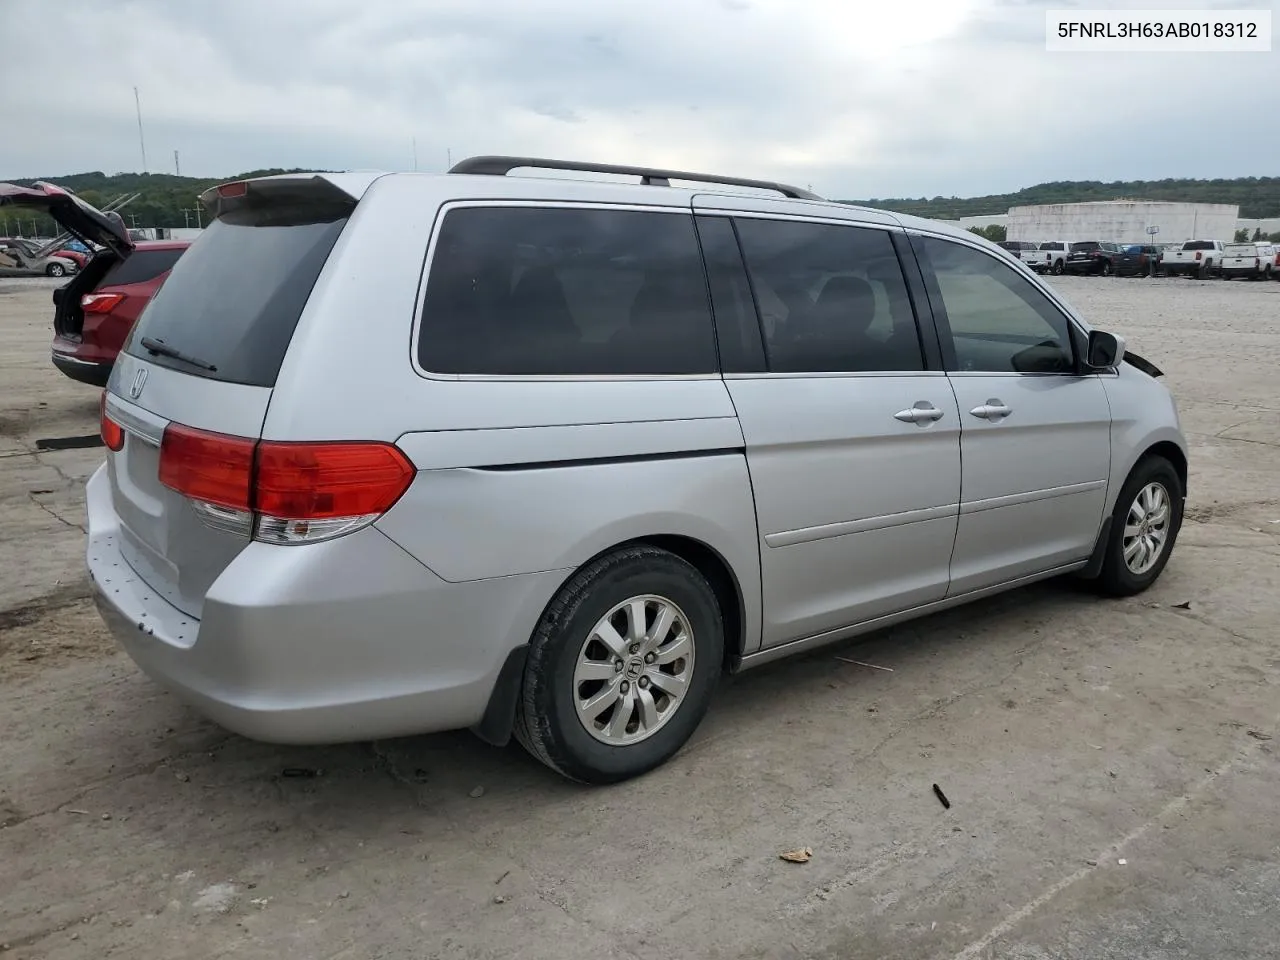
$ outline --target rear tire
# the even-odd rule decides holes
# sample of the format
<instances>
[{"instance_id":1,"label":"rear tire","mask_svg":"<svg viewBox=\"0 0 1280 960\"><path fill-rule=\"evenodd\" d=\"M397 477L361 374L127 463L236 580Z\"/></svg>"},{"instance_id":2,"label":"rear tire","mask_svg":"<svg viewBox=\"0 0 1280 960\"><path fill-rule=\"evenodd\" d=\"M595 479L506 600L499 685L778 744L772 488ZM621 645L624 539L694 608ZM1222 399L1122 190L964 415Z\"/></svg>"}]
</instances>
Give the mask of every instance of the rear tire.
<instances>
[{"instance_id":1,"label":"rear tire","mask_svg":"<svg viewBox=\"0 0 1280 960\"><path fill-rule=\"evenodd\" d=\"M1103 565L1095 584L1102 593L1117 597L1131 596L1149 588L1161 574L1173 550L1183 517L1183 485L1173 465L1162 457L1149 455L1135 466L1120 493L1113 511Z\"/></svg>"},{"instance_id":2,"label":"rear tire","mask_svg":"<svg viewBox=\"0 0 1280 960\"><path fill-rule=\"evenodd\" d=\"M1059 260L1055 260L1052 265L1050 272L1055 276L1061 275L1064 272L1063 261Z\"/></svg>"},{"instance_id":3,"label":"rear tire","mask_svg":"<svg viewBox=\"0 0 1280 960\"><path fill-rule=\"evenodd\" d=\"M1100 273L1103 276L1110 276L1113 271L1112 265L1110 261L1103 261Z\"/></svg>"},{"instance_id":4,"label":"rear tire","mask_svg":"<svg viewBox=\"0 0 1280 960\"><path fill-rule=\"evenodd\" d=\"M61 277L65 275L66 271L64 267L60 264L49 264L46 269L46 274L51 277Z\"/></svg>"},{"instance_id":5,"label":"rear tire","mask_svg":"<svg viewBox=\"0 0 1280 960\"><path fill-rule=\"evenodd\" d=\"M624 548L593 561L570 578L546 610L532 637L515 724L516 739L534 756L567 778L591 784L610 784L638 776L664 763L686 743L706 712L723 664L724 632L721 610L712 588L698 570L676 555L645 544Z\"/></svg>"}]
</instances>

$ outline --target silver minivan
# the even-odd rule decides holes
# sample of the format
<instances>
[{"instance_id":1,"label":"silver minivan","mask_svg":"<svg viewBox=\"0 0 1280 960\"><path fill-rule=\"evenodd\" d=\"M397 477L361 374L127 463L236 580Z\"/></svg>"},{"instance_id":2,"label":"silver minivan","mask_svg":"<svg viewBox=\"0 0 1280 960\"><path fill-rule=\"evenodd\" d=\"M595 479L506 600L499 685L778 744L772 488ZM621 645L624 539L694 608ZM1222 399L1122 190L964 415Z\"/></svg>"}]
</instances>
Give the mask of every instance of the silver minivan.
<instances>
[{"instance_id":1,"label":"silver minivan","mask_svg":"<svg viewBox=\"0 0 1280 960\"><path fill-rule=\"evenodd\" d=\"M1188 458L1174 403L1155 367L1082 319L1049 286L990 242L934 222L824 201L786 185L648 169L489 156L465 161L448 174L295 174L223 184L204 196L214 220L178 263L133 330L103 397L106 462L87 483L88 563L102 615L140 668L222 725L256 739L293 743L356 740L468 727L495 745L516 738L566 777L600 784L651 770L678 751L702 719L719 676L1047 577L1075 573L1115 596L1148 588L1168 561L1182 517ZM44 206L64 211L66 226L127 255L128 241L64 195ZM508 175L539 168L633 176L631 183ZM37 190L10 200L41 206Z\"/></svg>"}]
</instances>

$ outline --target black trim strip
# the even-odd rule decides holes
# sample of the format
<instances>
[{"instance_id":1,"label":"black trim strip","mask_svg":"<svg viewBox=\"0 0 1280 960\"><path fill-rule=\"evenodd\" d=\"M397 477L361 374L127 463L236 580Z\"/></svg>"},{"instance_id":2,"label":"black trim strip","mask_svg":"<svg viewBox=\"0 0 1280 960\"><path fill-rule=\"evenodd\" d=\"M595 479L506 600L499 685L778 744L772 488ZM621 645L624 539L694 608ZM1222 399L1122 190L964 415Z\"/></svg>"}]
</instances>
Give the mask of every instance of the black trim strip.
<instances>
[{"instance_id":1,"label":"black trim strip","mask_svg":"<svg viewBox=\"0 0 1280 960\"><path fill-rule=\"evenodd\" d=\"M697 450L626 455L607 457L588 457L503 464L481 465L465 468L490 472L510 472L586 466L607 465L702 458L729 455L746 455L743 447L727 447Z\"/></svg>"}]
</instances>

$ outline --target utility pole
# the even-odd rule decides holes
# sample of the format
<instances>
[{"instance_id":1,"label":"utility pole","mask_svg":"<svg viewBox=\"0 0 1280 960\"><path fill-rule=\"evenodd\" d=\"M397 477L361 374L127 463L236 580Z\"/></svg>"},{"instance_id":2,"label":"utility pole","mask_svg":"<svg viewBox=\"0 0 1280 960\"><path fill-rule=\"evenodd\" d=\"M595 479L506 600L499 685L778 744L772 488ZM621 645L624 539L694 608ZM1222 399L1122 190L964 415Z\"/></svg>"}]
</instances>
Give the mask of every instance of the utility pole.
<instances>
[{"instance_id":1,"label":"utility pole","mask_svg":"<svg viewBox=\"0 0 1280 960\"><path fill-rule=\"evenodd\" d=\"M202 230L202 206L199 195L197 196L195 210L197 217L197 227Z\"/></svg>"},{"instance_id":2,"label":"utility pole","mask_svg":"<svg viewBox=\"0 0 1280 960\"><path fill-rule=\"evenodd\" d=\"M136 110L143 169L143 174L148 172L142 121L138 88L135 85L134 89Z\"/></svg>"},{"instance_id":3,"label":"utility pole","mask_svg":"<svg viewBox=\"0 0 1280 960\"><path fill-rule=\"evenodd\" d=\"M179 151L175 149L174 153L175 175L180 176Z\"/></svg>"},{"instance_id":4,"label":"utility pole","mask_svg":"<svg viewBox=\"0 0 1280 960\"><path fill-rule=\"evenodd\" d=\"M184 215L184 227L189 229L190 213L190 208L182 208L182 212Z\"/></svg>"}]
</instances>

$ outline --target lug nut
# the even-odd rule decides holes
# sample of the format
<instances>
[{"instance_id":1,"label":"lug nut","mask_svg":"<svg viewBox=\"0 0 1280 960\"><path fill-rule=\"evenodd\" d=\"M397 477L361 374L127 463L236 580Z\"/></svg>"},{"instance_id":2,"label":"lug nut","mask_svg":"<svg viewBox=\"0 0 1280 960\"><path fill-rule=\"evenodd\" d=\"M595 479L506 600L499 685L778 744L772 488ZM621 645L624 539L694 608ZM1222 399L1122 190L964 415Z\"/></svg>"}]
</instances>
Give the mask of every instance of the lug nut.
<instances>
[{"instance_id":1,"label":"lug nut","mask_svg":"<svg viewBox=\"0 0 1280 960\"><path fill-rule=\"evenodd\" d=\"M656 659L656 655L653 653L648 653L644 659L646 664L652 664Z\"/></svg>"},{"instance_id":2,"label":"lug nut","mask_svg":"<svg viewBox=\"0 0 1280 960\"><path fill-rule=\"evenodd\" d=\"M619 659L614 661L614 669L615 673L621 673L624 668L624 665L622 660Z\"/></svg>"},{"instance_id":3,"label":"lug nut","mask_svg":"<svg viewBox=\"0 0 1280 960\"><path fill-rule=\"evenodd\" d=\"M639 653L640 648L639 644L633 644L630 648L630 654L634 655Z\"/></svg>"},{"instance_id":4,"label":"lug nut","mask_svg":"<svg viewBox=\"0 0 1280 960\"><path fill-rule=\"evenodd\" d=\"M639 686L643 689L649 687L649 678L642 676L638 681Z\"/></svg>"},{"instance_id":5,"label":"lug nut","mask_svg":"<svg viewBox=\"0 0 1280 960\"><path fill-rule=\"evenodd\" d=\"M620 685L620 691L624 694L628 692L630 688L629 682L623 680Z\"/></svg>"}]
</instances>

